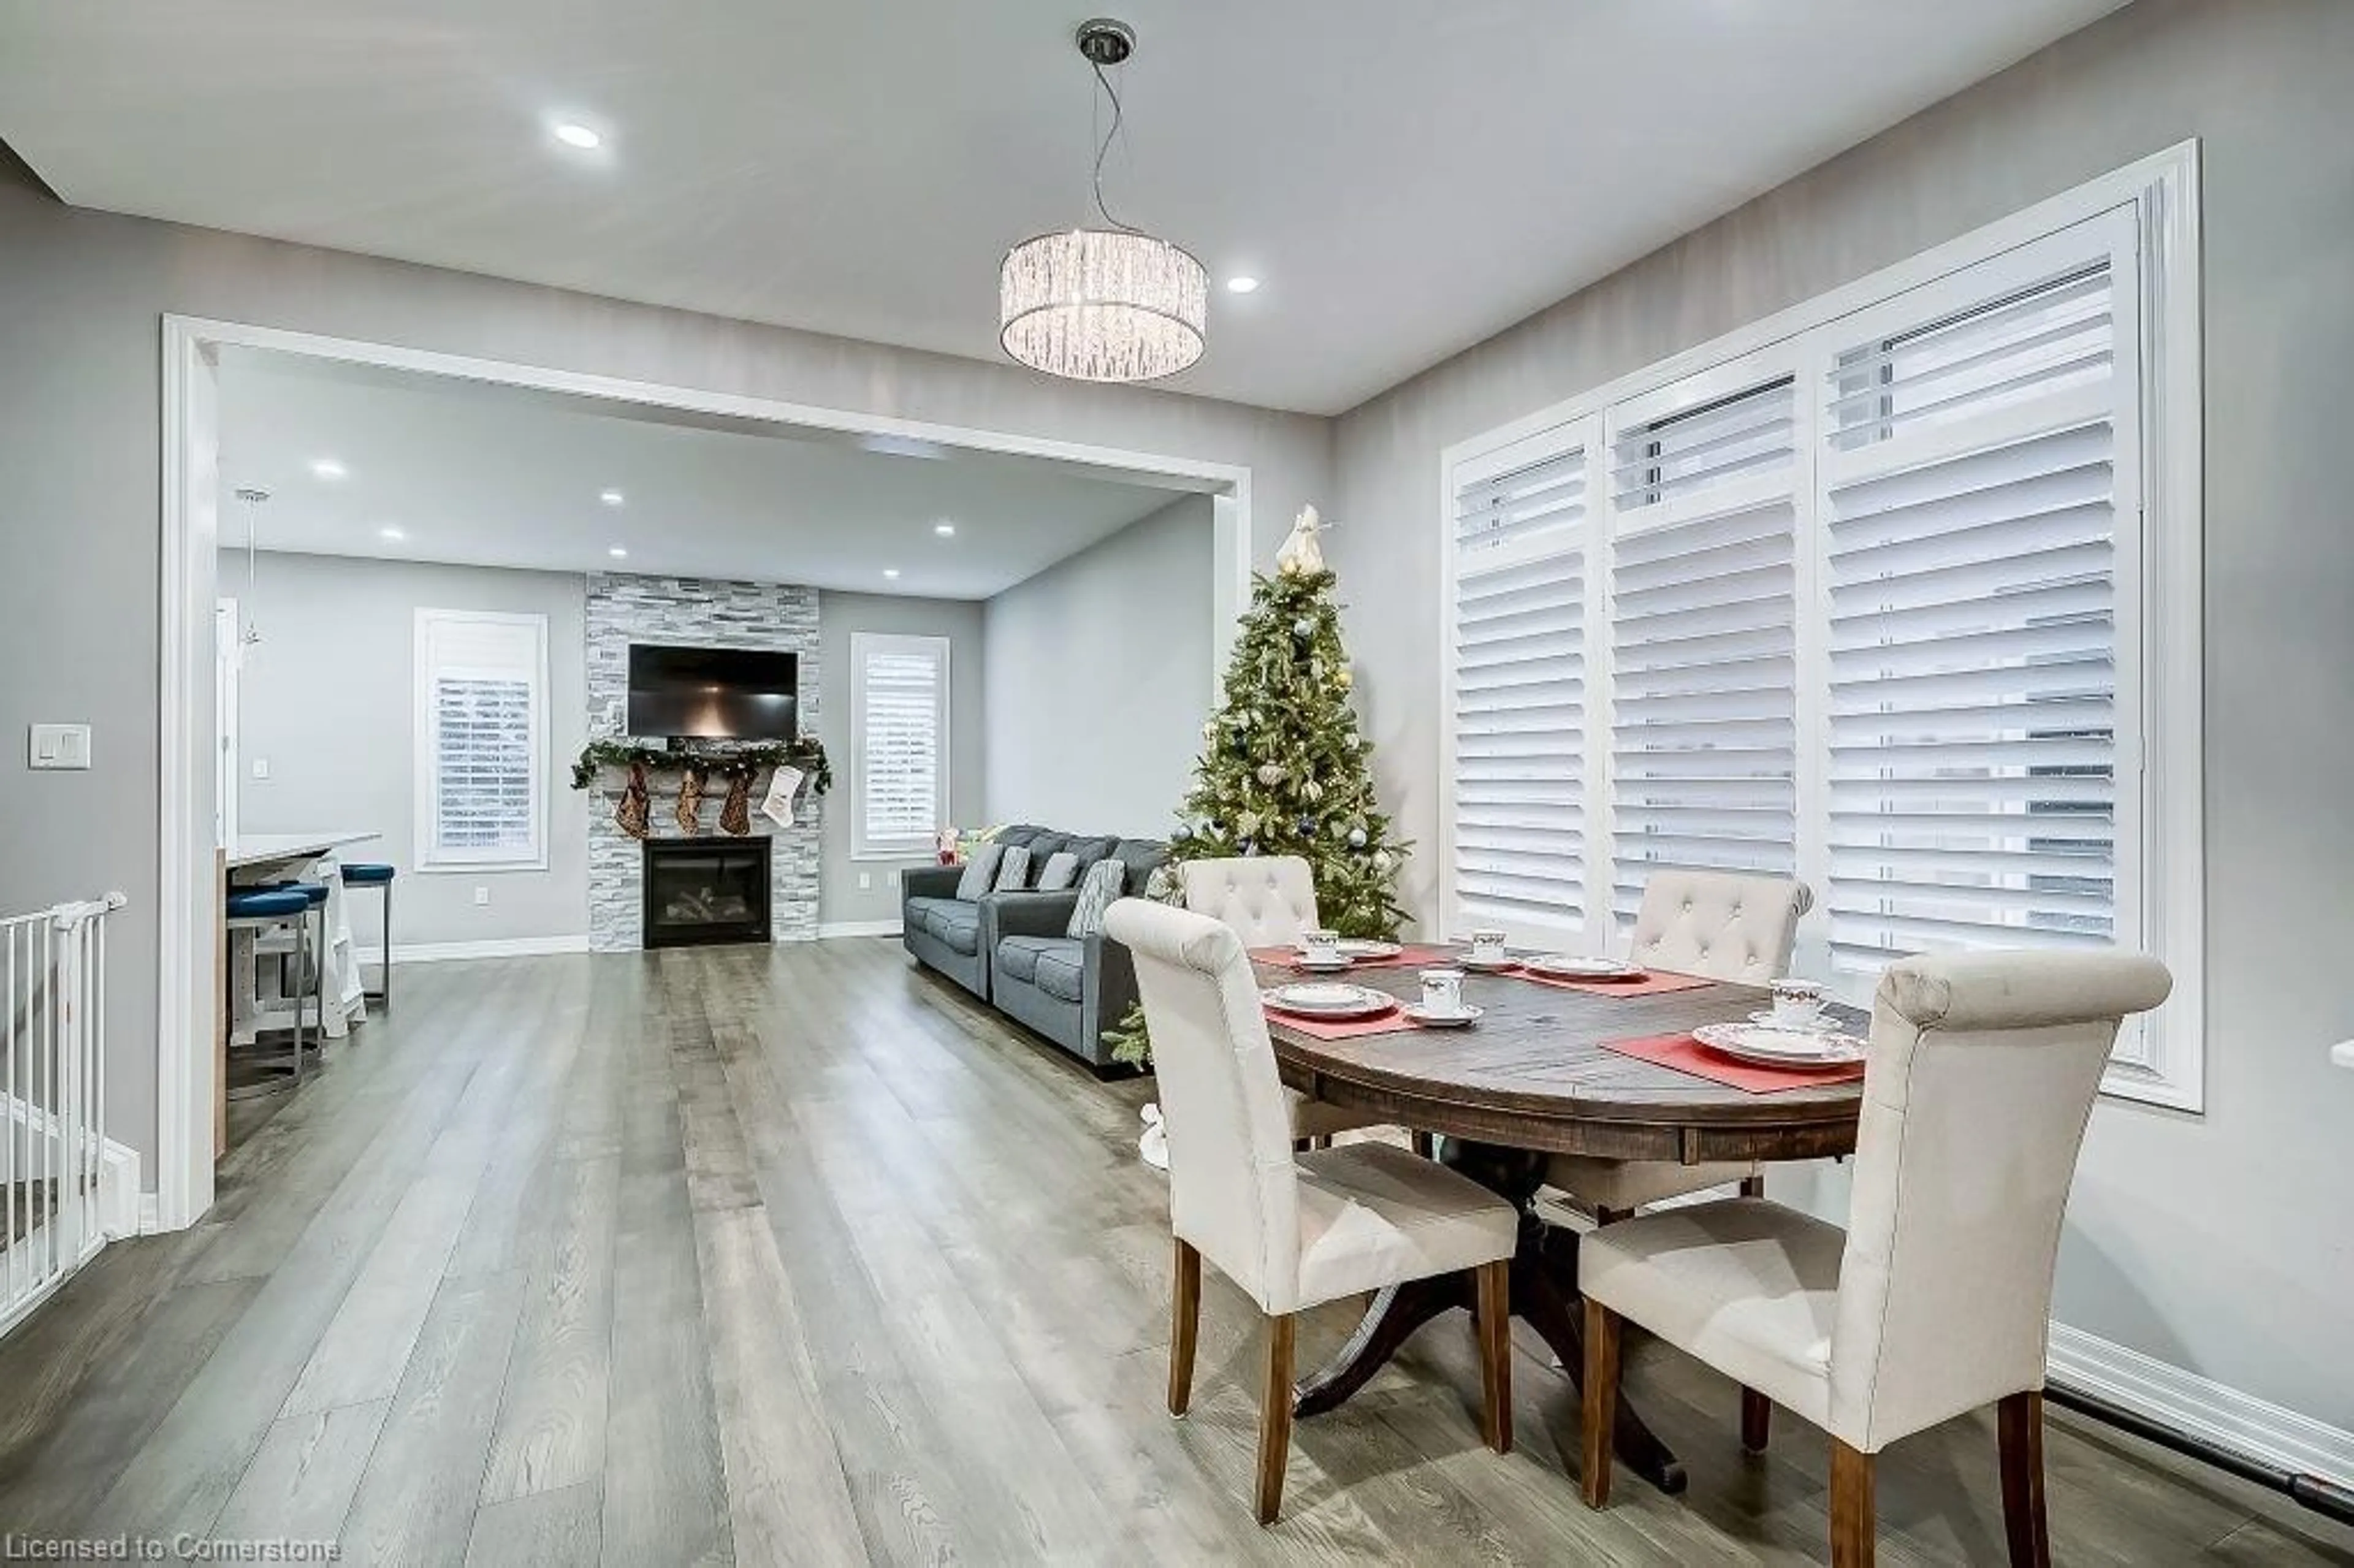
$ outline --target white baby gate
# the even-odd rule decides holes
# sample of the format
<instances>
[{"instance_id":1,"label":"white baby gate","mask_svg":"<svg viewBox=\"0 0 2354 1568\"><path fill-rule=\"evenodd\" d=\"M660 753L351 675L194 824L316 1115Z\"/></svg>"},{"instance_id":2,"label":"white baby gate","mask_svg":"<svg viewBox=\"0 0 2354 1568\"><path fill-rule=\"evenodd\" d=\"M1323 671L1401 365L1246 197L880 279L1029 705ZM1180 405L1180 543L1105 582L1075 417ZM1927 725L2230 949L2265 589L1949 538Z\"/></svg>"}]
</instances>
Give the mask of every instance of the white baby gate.
<instances>
[{"instance_id":1,"label":"white baby gate","mask_svg":"<svg viewBox=\"0 0 2354 1568\"><path fill-rule=\"evenodd\" d=\"M104 999L107 915L125 903L122 894L0 920L0 1332L10 1330L108 1240L101 1182L108 1175L105 1139Z\"/></svg>"}]
</instances>

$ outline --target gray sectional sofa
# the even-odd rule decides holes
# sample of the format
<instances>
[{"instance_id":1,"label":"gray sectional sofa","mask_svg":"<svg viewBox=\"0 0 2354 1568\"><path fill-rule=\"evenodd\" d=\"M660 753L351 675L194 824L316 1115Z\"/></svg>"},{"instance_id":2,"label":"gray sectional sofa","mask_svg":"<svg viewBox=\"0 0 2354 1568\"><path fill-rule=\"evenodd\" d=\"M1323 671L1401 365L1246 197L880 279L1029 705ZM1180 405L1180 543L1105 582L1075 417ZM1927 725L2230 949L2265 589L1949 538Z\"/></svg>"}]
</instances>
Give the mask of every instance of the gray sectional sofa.
<instances>
[{"instance_id":1,"label":"gray sectional sofa","mask_svg":"<svg viewBox=\"0 0 2354 1568\"><path fill-rule=\"evenodd\" d=\"M1118 1023L1136 999L1133 965L1125 948L1099 934L1078 939L1065 935L1077 897L1076 888L1055 892L1006 891L967 902L954 896L962 867L927 867L903 874L903 944L917 959L1099 1069L1112 1065L1102 1033ZM1150 876L1167 858L1166 846L1153 840L1066 834L1027 824L1003 829L996 842L1029 847L1032 883L1053 853L1066 849L1079 860L1081 875L1095 861L1116 857L1126 865L1124 891L1141 894Z\"/></svg>"}]
</instances>

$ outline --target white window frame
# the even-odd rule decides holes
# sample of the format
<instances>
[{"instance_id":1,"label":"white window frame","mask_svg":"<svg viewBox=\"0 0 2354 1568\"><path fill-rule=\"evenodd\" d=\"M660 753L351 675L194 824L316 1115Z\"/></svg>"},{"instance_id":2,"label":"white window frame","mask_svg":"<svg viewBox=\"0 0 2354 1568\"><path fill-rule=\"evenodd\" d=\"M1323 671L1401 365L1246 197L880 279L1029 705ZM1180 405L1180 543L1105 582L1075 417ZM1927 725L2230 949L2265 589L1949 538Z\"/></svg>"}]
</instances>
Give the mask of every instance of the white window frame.
<instances>
[{"instance_id":1,"label":"white window frame","mask_svg":"<svg viewBox=\"0 0 2354 1568\"><path fill-rule=\"evenodd\" d=\"M858 631L851 638L851 745L853 859L858 861L894 861L929 860L937 849L932 832L949 821L951 791L951 639L940 635ZM875 841L868 837L864 805L869 789L868 758L865 745L869 659L878 654L921 652L935 657L938 673L936 694L938 765L933 831L904 840Z\"/></svg>"},{"instance_id":2,"label":"white window frame","mask_svg":"<svg viewBox=\"0 0 2354 1568\"><path fill-rule=\"evenodd\" d=\"M1438 788L1442 851L1435 927L1459 937L1449 834L1453 819L1454 502L1458 488L1508 449L1584 440L1598 470L1624 406L1709 373L1774 359L1803 347L1802 387L1820 344L1793 345L1793 340L2106 214L2118 214L2136 238L2139 290L2132 352L2139 361L2139 593L2119 577L2119 656L2138 665L2142 777L2137 914L2142 948L2165 961L2174 976L2173 994L2157 1014L2122 1038L2103 1085L2105 1094L2196 1113L2204 1109L2203 939L2202 387L2200 335L2199 143L2193 139L1735 332L1444 450L1439 466L1438 517L1445 568L1437 670L1443 724ZM1825 861L1812 820L1823 788L1820 760L1801 732L1799 874L1819 875ZM1588 875L1606 882L1610 832L1606 781L1588 753ZM1802 926L1797 969L1828 973L1822 910ZM1609 674L1588 654L1587 724L1607 726ZM1588 627L1608 628L1592 586L1607 576L1609 556L1599 547L1588 553ZM1801 541L1800 595L1819 594L1814 542ZM1802 421L1809 468L1799 482L1810 493L1817 441L1810 414ZM1598 502L1588 508L1593 538L1605 541L1612 508ZM1801 650L1801 688L1815 682L1819 650ZM2131 488L2120 475L2118 530L2129 528ZM1607 471L1589 471L1589 495L1600 496ZM2131 875L2121 863L2118 898L2133 897Z\"/></svg>"},{"instance_id":3,"label":"white window frame","mask_svg":"<svg viewBox=\"0 0 2354 1568\"><path fill-rule=\"evenodd\" d=\"M548 715L547 618L544 614L419 608L415 617L414 670L415 865L419 872L447 874L547 870L547 758ZM495 626L527 630L532 641L528 795L532 809L530 844L526 851L445 849L438 845L439 740L434 716L435 634L441 628Z\"/></svg>"}]
</instances>

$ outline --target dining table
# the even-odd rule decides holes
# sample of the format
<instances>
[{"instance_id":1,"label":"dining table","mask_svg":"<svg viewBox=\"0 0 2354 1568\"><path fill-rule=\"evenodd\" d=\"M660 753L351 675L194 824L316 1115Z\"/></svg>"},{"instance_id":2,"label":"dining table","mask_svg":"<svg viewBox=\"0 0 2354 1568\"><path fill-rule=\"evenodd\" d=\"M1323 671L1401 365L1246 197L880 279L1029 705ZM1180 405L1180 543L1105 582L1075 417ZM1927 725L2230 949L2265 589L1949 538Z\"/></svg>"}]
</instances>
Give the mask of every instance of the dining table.
<instances>
[{"instance_id":1,"label":"dining table","mask_svg":"<svg viewBox=\"0 0 2354 1568\"><path fill-rule=\"evenodd\" d=\"M1681 1035L1701 1025L1744 1022L1771 1000L1765 987L1708 980L1672 991L1604 985L1570 989L1510 972L1464 974L1462 1001L1482 1012L1469 1027L1400 1029L1338 1037L1269 1009L1269 1031L1281 1080L1298 1092L1435 1137L1435 1158L1510 1201L1522 1217L1510 1277L1510 1308L1547 1343L1574 1381L1583 1367L1582 1307L1576 1282L1576 1230L1547 1220L1536 1204L1553 1153L1679 1163L1793 1160L1850 1155L1856 1146L1861 1084L1812 1081L1757 1093L1610 1049L1610 1043ZM1469 1277L1458 1274L1383 1289L1336 1357L1295 1389L1295 1414L1307 1418L1336 1408L1367 1383L1420 1326L1471 1301ZM1621 1397L1615 1436L1617 1457L1665 1492L1681 1491L1685 1475L1675 1457L1648 1426L1636 1402ZM1359 963L1347 979L1406 1002L1419 999L1419 965ZM1252 956L1261 991L1300 978L1288 962L1263 951ZM1860 1029L1865 1014L1842 1006L1833 1019ZM1445 962L1460 952L1440 948L1420 954Z\"/></svg>"}]
</instances>

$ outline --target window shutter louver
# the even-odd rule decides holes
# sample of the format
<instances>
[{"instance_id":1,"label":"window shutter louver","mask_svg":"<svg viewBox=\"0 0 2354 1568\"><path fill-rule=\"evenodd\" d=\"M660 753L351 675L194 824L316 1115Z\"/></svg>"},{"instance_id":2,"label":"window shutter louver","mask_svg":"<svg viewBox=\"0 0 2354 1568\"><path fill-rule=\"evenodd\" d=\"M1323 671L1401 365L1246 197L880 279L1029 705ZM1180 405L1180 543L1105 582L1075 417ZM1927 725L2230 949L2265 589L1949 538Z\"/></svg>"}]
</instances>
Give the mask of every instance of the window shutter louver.
<instances>
[{"instance_id":1,"label":"window shutter louver","mask_svg":"<svg viewBox=\"0 0 2354 1568\"><path fill-rule=\"evenodd\" d=\"M1459 489L1456 507L1457 565L1453 704L1454 810L1451 874L1457 912L1468 923L1523 929L1529 923L1575 923L1585 916L1585 448L1582 444Z\"/></svg>"},{"instance_id":2,"label":"window shutter louver","mask_svg":"<svg viewBox=\"0 0 2354 1568\"><path fill-rule=\"evenodd\" d=\"M2107 946L2116 935L2119 813L2115 467L2119 440L2112 266L2105 261L1838 354L1827 387L1821 471L1830 629L1829 916L1835 962L1866 970L1904 953L1946 947L2066 948Z\"/></svg>"},{"instance_id":3,"label":"window shutter louver","mask_svg":"<svg viewBox=\"0 0 2354 1568\"><path fill-rule=\"evenodd\" d=\"M857 635L854 639L859 797L857 846L859 853L878 855L916 855L930 851L936 832L946 822L946 642L941 638Z\"/></svg>"},{"instance_id":4,"label":"window shutter louver","mask_svg":"<svg viewBox=\"0 0 2354 1568\"><path fill-rule=\"evenodd\" d=\"M540 759L545 672L545 623L542 617L420 609L418 621L420 694L420 755L425 771L420 840L423 864L507 865L537 863L543 855Z\"/></svg>"},{"instance_id":5,"label":"window shutter louver","mask_svg":"<svg viewBox=\"0 0 2354 1568\"><path fill-rule=\"evenodd\" d=\"M1613 909L1619 920L1632 919L1649 876L1663 867L1715 868L1792 874L1796 863L1795 389L1787 378L1697 409L1628 427L1612 443L1613 536L1609 582L1612 720L1609 734Z\"/></svg>"}]
</instances>

